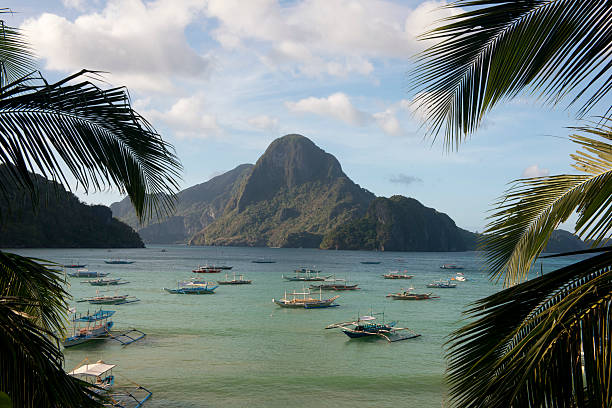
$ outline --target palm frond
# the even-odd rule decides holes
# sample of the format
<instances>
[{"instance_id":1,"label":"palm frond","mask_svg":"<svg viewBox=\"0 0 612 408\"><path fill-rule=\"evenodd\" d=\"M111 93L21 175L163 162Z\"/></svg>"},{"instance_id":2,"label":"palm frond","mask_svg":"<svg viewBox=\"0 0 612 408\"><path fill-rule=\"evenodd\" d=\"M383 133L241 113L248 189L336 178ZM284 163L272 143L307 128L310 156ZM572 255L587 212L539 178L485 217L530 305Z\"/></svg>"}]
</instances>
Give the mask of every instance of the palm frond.
<instances>
[{"instance_id":1,"label":"palm frond","mask_svg":"<svg viewBox=\"0 0 612 408\"><path fill-rule=\"evenodd\" d=\"M422 52L417 58L417 66L411 75L415 93L414 105L417 110L428 112L429 130L434 136L444 129L446 148L456 148L463 139L478 128L485 113L500 101L514 97L524 90L529 89L540 96L546 103L555 104L570 95L574 95L569 105L585 99L579 113L585 114L612 89L612 81L610 56L612 52L612 3L605 0L578 1L572 0L458 0L446 7L468 9L461 13L443 20L442 25L422 35L422 39L437 41L434 45Z\"/></svg>"},{"instance_id":2,"label":"palm frond","mask_svg":"<svg viewBox=\"0 0 612 408\"><path fill-rule=\"evenodd\" d=\"M34 54L30 46L19 29L5 25L4 21L0 19L0 86L4 86L27 75L36 69L36 65L34 61ZM0 14L12 13L8 8L0 8Z\"/></svg>"},{"instance_id":3,"label":"palm frond","mask_svg":"<svg viewBox=\"0 0 612 408\"><path fill-rule=\"evenodd\" d=\"M533 262L542 251L555 228L578 210L579 215L576 227L579 236L593 241L593 247L605 240L612 229L612 144L608 143L612 136L612 128L604 124L597 127L587 127L579 129L585 133L602 137L603 141L582 135L572 135L572 139L584 149L573 156L576 162L574 166L586 174L542 177L518 180L496 204L495 212L489 217L491 221L485 230L483 247L487 252L487 258L493 279L499 279L503 275L505 284L509 285L517 282L526 277Z\"/></svg>"},{"instance_id":4,"label":"palm frond","mask_svg":"<svg viewBox=\"0 0 612 408\"><path fill-rule=\"evenodd\" d=\"M62 169L62 163L86 190L99 190L111 185L117 185L120 192L128 194L138 215L142 219L167 213L173 208L181 165L170 144L164 142L147 121L132 109L126 90L122 87L102 90L83 77L93 72L84 70L53 84L47 84L43 77L33 74L0 88L0 163L9 164L10 179L1 181L17 183L33 191L33 185L28 172L38 172L48 178L59 181L68 188L68 183Z\"/></svg>"},{"instance_id":5,"label":"palm frond","mask_svg":"<svg viewBox=\"0 0 612 408\"><path fill-rule=\"evenodd\" d=\"M464 407L573 407L577 406L610 407L612 403L612 328L610 324L610 309L612 305L612 252L609 251L504 290L477 302L466 312L467 318L475 320L453 333L448 343L447 355L449 362L447 376L454 405Z\"/></svg>"},{"instance_id":6,"label":"palm frond","mask_svg":"<svg viewBox=\"0 0 612 408\"><path fill-rule=\"evenodd\" d=\"M14 406L33 407L81 407L100 406L98 397L83 382L67 375L63 368L63 356L59 347L57 335L63 331L63 323L62 318L67 306L63 297L66 293L62 287L60 274L46 268L34 260L16 255L0 252L0 391L7 393Z\"/></svg>"}]
</instances>

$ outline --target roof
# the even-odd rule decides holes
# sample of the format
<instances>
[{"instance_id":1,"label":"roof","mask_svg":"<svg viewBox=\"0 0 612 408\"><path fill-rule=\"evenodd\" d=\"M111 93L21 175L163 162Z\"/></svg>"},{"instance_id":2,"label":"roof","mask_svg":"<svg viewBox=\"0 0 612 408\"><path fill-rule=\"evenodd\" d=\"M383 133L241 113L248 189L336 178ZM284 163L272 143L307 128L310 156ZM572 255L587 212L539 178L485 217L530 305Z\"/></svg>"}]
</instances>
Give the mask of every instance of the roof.
<instances>
[{"instance_id":1,"label":"roof","mask_svg":"<svg viewBox=\"0 0 612 408\"><path fill-rule=\"evenodd\" d=\"M113 364L107 364L100 360L93 364L87 364L83 365L68 373L68 374L73 376L77 375L94 376L99 376L112 369L117 365Z\"/></svg>"},{"instance_id":2,"label":"roof","mask_svg":"<svg viewBox=\"0 0 612 408\"><path fill-rule=\"evenodd\" d=\"M368 321L375 320L376 318L372 316L361 316L359 319L359 320L364 321Z\"/></svg>"}]
</instances>

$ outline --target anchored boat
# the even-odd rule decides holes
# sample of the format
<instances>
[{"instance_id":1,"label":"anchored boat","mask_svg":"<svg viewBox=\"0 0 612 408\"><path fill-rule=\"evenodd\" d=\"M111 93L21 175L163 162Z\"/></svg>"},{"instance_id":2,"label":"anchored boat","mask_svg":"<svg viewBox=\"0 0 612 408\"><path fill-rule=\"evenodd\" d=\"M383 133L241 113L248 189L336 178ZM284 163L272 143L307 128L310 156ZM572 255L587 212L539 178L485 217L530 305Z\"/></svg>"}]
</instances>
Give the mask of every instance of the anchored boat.
<instances>
[{"instance_id":1,"label":"anchored boat","mask_svg":"<svg viewBox=\"0 0 612 408\"><path fill-rule=\"evenodd\" d=\"M459 266L455 264L443 264L443 265L439 267L442 269L447 269L460 270L465 269L461 266Z\"/></svg>"},{"instance_id":2,"label":"anchored boat","mask_svg":"<svg viewBox=\"0 0 612 408\"><path fill-rule=\"evenodd\" d=\"M91 314L88 312L86 315L76 315L76 312L70 321L73 323L72 332L72 336L67 337L62 341L62 345L67 348L73 346L84 343L88 341L102 338L108 336L109 332L113 325L113 323L110 319L115 312L116 311L101 310Z\"/></svg>"},{"instance_id":3,"label":"anchored boat","mask_svg":"<svg viewBox=\"0 0 612 408\"><path fill-rule=\"evenodd\" d=\"M194 273L219 273L221 272L221 268L213 266L205 265L200 265L195 269L191 271Z\"/></svg>"},{"instance_id":4,"label":"anchored boat","mask_svg":"<svg viewBox=\"0 0 612 408\"><path fill-rule=\"evenodd\" d=\"M225 280L216 282L220 285L237 285L246 284L250 284L253 282L250 280L244 279L244 275L239 275L238 279L236 276L236 272L235 274L234 272L232 280L231 278L230 280L227 274L225 274Z\"/></svg>"},{"instance_id":5,"label":"anchored boat","mask_svg":"<svg viewBox=\"0 0 612 408\"><path fill-rule=\"evenodd\" d=\"M120 285L130 283L126 281L121 281L121 278L99 278L97 279L89 280L81 282L82 283L88 283L93 286L101 286Z\"/></svg>"},{"instance_id":6,"label":"anchored boat","mask_svg":"<svg viewBox=\"0 0 612 408\"><path fill-rule=\"evenodd\" d=\"M282 275L282 278L289 281L324 281L327 277L320 277L320 270L315 270L302 268L295 270L295 276L288 276Z\"/></svg>"},{"instance_id":7,"label":"anchored boat","mask_svg":"<svg viewBox=\"0 0 612 408\"><path fill-rule=\"evenodd\" d=\"M202 294L213 294L218 285L214 285L213 283L199 280L191 280L187 281L182 281L177 283L177 289L163 288L166 292L173 294L193 294L197 295Z\"/></svg>"},{"instance_id":8,"label":"anchored boat","mask_svg":"<svg viewBox=\"0 0 612 408\"><path fill-rule=\"evenodd\" d=\"M127 295L100 295L98 294L95 296L81 299L76 302L89 302L90 304L113 305L118 305L137 302L141 300L140 299Z\"/></svg>"},{"instance_id":9,"label":"anchored boat","mask_svg":"<svg viewBox=\"0 0 612 408\"><path fill-rule=\"evenodd\" d=\"M421 336L408 328L398 328L394 326L398 323L394 321L389 323L384 323L384 313L379 313L383 316L382 323L376 323L376 318L372 315L358 317L358 320L331 324L327 326L326 329L341 328L343 333L352 339L361 338L383 338L389 342L404 340L415 338Z\"/></svg>"},{"instance_id":10,"label":"anchored boat","mask_svg":"<svg viewBox=\"0 0 612 408\"><path fill-rule=\"evenodd\" d=\"M389 273L381 275L386 279L410 279L414 277L414 275L409 275L405 269L403 273L402 273L398 271L390 271Z\"/></svg>"},{"instance_id":11,"label":"anchored boat","mask_svg":"<svg viewBox=\"0 0 612 408\"><path fill-rule=\"evenodd\" d=\"M332 303L341 296L337 295L327 299L323 299L321 293L318 299L310 297L311 293L309 289L304 289L303 292L297 292L295 291L289 294L285 291L284 297L280 299L271 299L274 303L281 307L288 308L304 308L309 309L320 308L335 307L340 305Z\"/></svg>"},{"instance_id":12,"label":"anchored boat","mask_svg":"<svg viewBox=\"0 0 612 408\"><path fill-rule=\"evenodd\" d=\"M78 269L77 271L73 272L69 272L68 275L72 277L83 278L89 278L104 277L110 274L107 272L102 272L90 271L87 269Z\"/></svg>"},{"instance_id":13,"label":"anchored boat","mask_svg":"<svg viewBox=\"0 0 612 408\"><path fill-rule=\"evenodd\" d=\"M432 288L456 288L457 285L455 283L451 283L451 281L447 279L446 281L445 281L441 279L436 281L435 281L426 285L427 287Z\"/></svg>"},{"instance_id":14,"label":"anchored boat","mask_svg":"<svg viewBox=\"0 0 612 408\"><path fill-rule=\"evenodd\" d=\"M402 292L389 294L385 297L390 297L396 300L422 300L433 299L437 299L440 297L434 295L430 291L430 293L421 294L413 293L414 288L412 287L407 290Z\"/></svg>"},{"instance_id":15,"label":"anchored boat","mask_svg":"<svg viewBox=\"0 0 612 408\"><path fill-rule=\"evenodd\" d=\"M124 260L118 259L111 259L109 260L105 260L103 261L107 264L131 264L135 262L135 261Z\"/></svg>"}]
</instances>

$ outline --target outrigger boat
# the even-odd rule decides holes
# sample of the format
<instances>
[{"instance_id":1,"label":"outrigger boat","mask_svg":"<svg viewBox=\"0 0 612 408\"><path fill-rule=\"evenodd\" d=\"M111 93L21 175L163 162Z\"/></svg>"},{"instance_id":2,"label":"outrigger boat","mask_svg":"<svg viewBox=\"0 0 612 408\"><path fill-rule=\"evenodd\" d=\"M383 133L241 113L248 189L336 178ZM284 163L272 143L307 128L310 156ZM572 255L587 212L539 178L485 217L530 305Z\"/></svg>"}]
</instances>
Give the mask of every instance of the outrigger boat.
<instances>
[{"instance_id":1,"label":"outrigger boat","mask_svg":"<svg viewBox=\"0 0 612 408\"><path fill-rule=\"evenodd\" d=\"M225 280L216 282L220 285L237 285L246 284L250 284L253 282L250 280L246 280L243 275L239 275L237 279L235 272L233 275L233 279L229 279L227 274L225 274Z\"/></svg>"},{"instance_id":2,"label":"outrigger boat","mask_svg":"<svg viewBox=\"0 0 612 408\"><path fill-rule=\"evenodd\" d=\"M389 294L385 297L390 297L396 300L418 300L437 299L440 297L432 294L434 293L419 294L413 293L414 288L411 287L407 290L402 292Z\"/></svg>"},{"instance_id":3,"label":"outrigger boat","mask_svg":"<svg viewBox=\"0 0 612 408\"><path fill-rule=\"evenodd\" d=\"M126 281L121 281L120 282L121 278L99 278L97 279L89 280L81 282L82 283L88 283L93 286L103 286L116 285L120 285L130 283Z\"/></svg>"},{"instance_id":4,"label":"outrigger boat","mask_svg":"<svg viewBox=\"0 0 612 408\"><path fill-rule=\"evenodd\" d=\"M334 291L359 290L358 284L349 285L346 279L336 279L334 274L334 277L329 277L325 279L325 283L319 284L311 284L310 287L312 289L325 290Z\"/></svg>"},{"instance_id":5,"label":"outrigger boat","mask_svg":"<svg viewBox=\"0 0 612 408\"><path fill-rule=\"evenodd\" d=\"M137 302L141 300L140 299L127 295L100 295L98 294L95 296L81 299L76 302L88 302L91 304L114 305L118 305Z\"/></svg>"},{"instance_id":6,"label":"outrigger boat","mask_svg":"<svg viewBox=\"0 0 612 408\"><path fill-rule=\"evenodd\" d=\"M383 323L375 323L376 318L372 315L359 317L356 321L336 323L327 326L326 329L341 328L343 333L352 339L359 338L372 338L379 337L383 338L389 342L393 342L415 338L421 336L408 328L399 328L395 327L397 322L384 323L384 313L380 313L383 315Z\"/></svg>"},{"instance_id":7,"label":"outrigger boat","mask_svg":"<svg viewBox=\"0 0 612 408\"><path fill-rule=\"evenodd\" d=\"M323 281L330 277L320 277L320 270L315 270L302 268L295 270L295 276L288 276L282 275L282 278L289 281Z\"/></svg>"},{"instance_id":8,"label":"outrigger boat","mask_svg":"<svg viewBox=\"0 0 612 408\"><path fill-rule=\"evenodd\" d=\"M107 264L133 264L135 261L122 260L118 259L113 259L109 260L105 260L103 261Z\"/></svg>"},{"instance_id":9,"label":"outrigger boat","mask_svg":"<svg viewBox=\"0 0 612 408\"><path fill-rule=\"evenodd\" d=\"M414 277L414 275L409 275L406 270L403 271L405 272L401 273L398 271L391 271L387 274L383 274L384 279L410 279Z\"/></svg>"},{"instance_id":10,"label":"outrigger boat","mask_svg":"<svg viewBox=\"0 0 612 408\"><path fill-rule=\"evenodd\" d=\"M297 292L295 291L289 294L285 291L284 297L280 299L272 299L273 302L279 306L285 308L302 308L309 309L320 308L335 307L340 305L332 303L341 296L337 295L327 299L323 299L320 292L319 299L310 297L311 293L309 289L304 289L303 292Z\"/></svg>"},{"instance_id":11,"label":"outrigger boat","mask_svg":"<svg viewBox=\"0 0 612 408\"><path fill-rule=\"evenodd\" d=\"M199 280L191 280L187 281L177 282L177 289L163 288L166 292L173 294L193 294L197 295L202 294L213 294L218 285L214 285L213 283Z\"/></svg>"},{"instance_id":12,"label":"outrigger boat","mask_svg":"<svg viewBox=\"0 0 612 408\"><path fill-rule=\"evenodd\" d=\"M62 345L66 348L87 342L88 341L102 338L108 336L109 332L113 325L113 323L110 319L115 312L116 311L101 310L101 309L93 314L80 315L77 317L76 312L71 320L73 324L72 332L72 336L67 337L62 341ZM85 323L85 327L80 326Z\"/></svg>"},{"instance_id":13,"label":"outrigger boat","mask_svg":"<svg viewBox=\"0 0 612 408\"><path fill-rule=\"evenodd\" d=\"M84 268L88 265L86 264L62 264L64 265L60 265L64 268Z\"/></svg>"},{"instance_id":14,"label":"outrigger boat","mask_svg":"<svg viewBox=\"0 0 612 408\"><path fill-rule=\"evenodd\" d=\"M87 269L78 269L77 271L73 272L69 272L68 275L72 277L83 278L91 278L104 277L110 274L107 272L100 272L90 271Z\"/></svg>"},{"instance_id":15,"label":"outrigger boat","mask_svg":"<svg viewBox=\"0 0 612 408\"><path fill-rule=\"evenodd\" d=\"M259 258L255 260L250 261L253 263L276 263L276 261L275 261L270 258Z\"/></svg>"},{"instance_id":16,"label":"outrigger boat","mask_svg":"<svg viewBox=\"0 0 612 408\"><path fill-rule=\"evenodd\" d=\"M443 265L439 267L442 269L447 269L460 270L465 269L461 266L459 266L455 264L443 264Z\"/></svg>"},{"instance_id":17,"label":"outrigger boat","mask_svg":"<svg viewBox=\"0 0 612 408\"><path fill-rule=\"evenodd\" d=\"M362 261L359 263L369 265L379 264L382 262L380 261Z\"/></svg>"},{"instance_id":18,"label":"outrigger boat","mask_svg":"<svg viewBox=\"0 0 612 408\"><path fill-rule=\"evenodd\" d=\"M216 267L207 265L200 265L195 269L191 271L194 273L219 273L221 272L221 268Z\"/></svg>"},{"instance_id":19,"label":"outrigger boat","mask_svg":"<svg viewBox=\"0 0 612 408\"><path fill-rule=\"evenodd\" d=\"M443 281L445 280L440 279L440 280L435 281L426 285L427 287L432 288L456 288L457 285L449 280Z\"/></svg>"},{"instance_id":20,"label":"outrigger boat","mask_svg":"<svg viewBox=\"0 0 612 408\"><path fill-rule=\"evenodd\" d=\"M152 392L136 383L136 387L123 387L115 385L115 377L111 371L118 365L112 364L106 364L103 360L99 360L95 363L91 364L82 364L67 374L90 384L92 391L107 399L102 405L106 407L129 408L139 408L151 397Z\"/></svg>"}]
</instances>

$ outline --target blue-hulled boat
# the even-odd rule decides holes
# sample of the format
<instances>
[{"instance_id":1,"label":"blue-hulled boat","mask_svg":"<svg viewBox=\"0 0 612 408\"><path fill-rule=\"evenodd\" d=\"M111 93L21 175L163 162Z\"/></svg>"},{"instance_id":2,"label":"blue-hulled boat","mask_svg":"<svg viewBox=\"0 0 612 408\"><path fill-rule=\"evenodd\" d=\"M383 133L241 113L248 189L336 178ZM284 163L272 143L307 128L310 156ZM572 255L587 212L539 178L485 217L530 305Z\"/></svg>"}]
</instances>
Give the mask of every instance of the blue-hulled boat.
<instances>
[{"instance_id":1,"label":"blue-hulled boat","mask_svg":"<svg viewBox=\"0 0 612 408\"><path fill-rule=\"evenodd\" d=\"M115 311L104 310L100 310L92 314L80 315L77 317L76 312L71 320L73 324L72 335L64 339L62 343L63 347L69 347L84 343L88 341L102 338L108 336L110 330L113 326L113 323L110 319L115 312Z\"/></svg>"},{"instance_id":2,"label":"blue-hulled boat","mask_svg":"<svg viewBox=\"0 0 612 408\"><path fill-rule=\"evenodd\" d=\"M191 280L187 281L178 282L176 289L162 288L167 292L173 294L213 294L215 290L218 286L210 282L202 281L196 281Z\"/></svg>"},{"instance_id":3,"label":"blue-hulled boat","mask_svg":"<svg viewBox=\"0 0 612 408\"><path fill-rule=\"evenodd\" d=\"M419 337L420 335L407 328L398 328L394 326L398 323L394 321L389 323L384 323L384 312L383 315L383 323L375 323L376 317L370 315L358 317L357 321L351 321L339 323L335 323L327 326L326 329L341 328L343 333L352 339L361 338L374 338L379 337L383 338L389 342L393 342L403 340Z\"/></svg>"}]
</instances>

